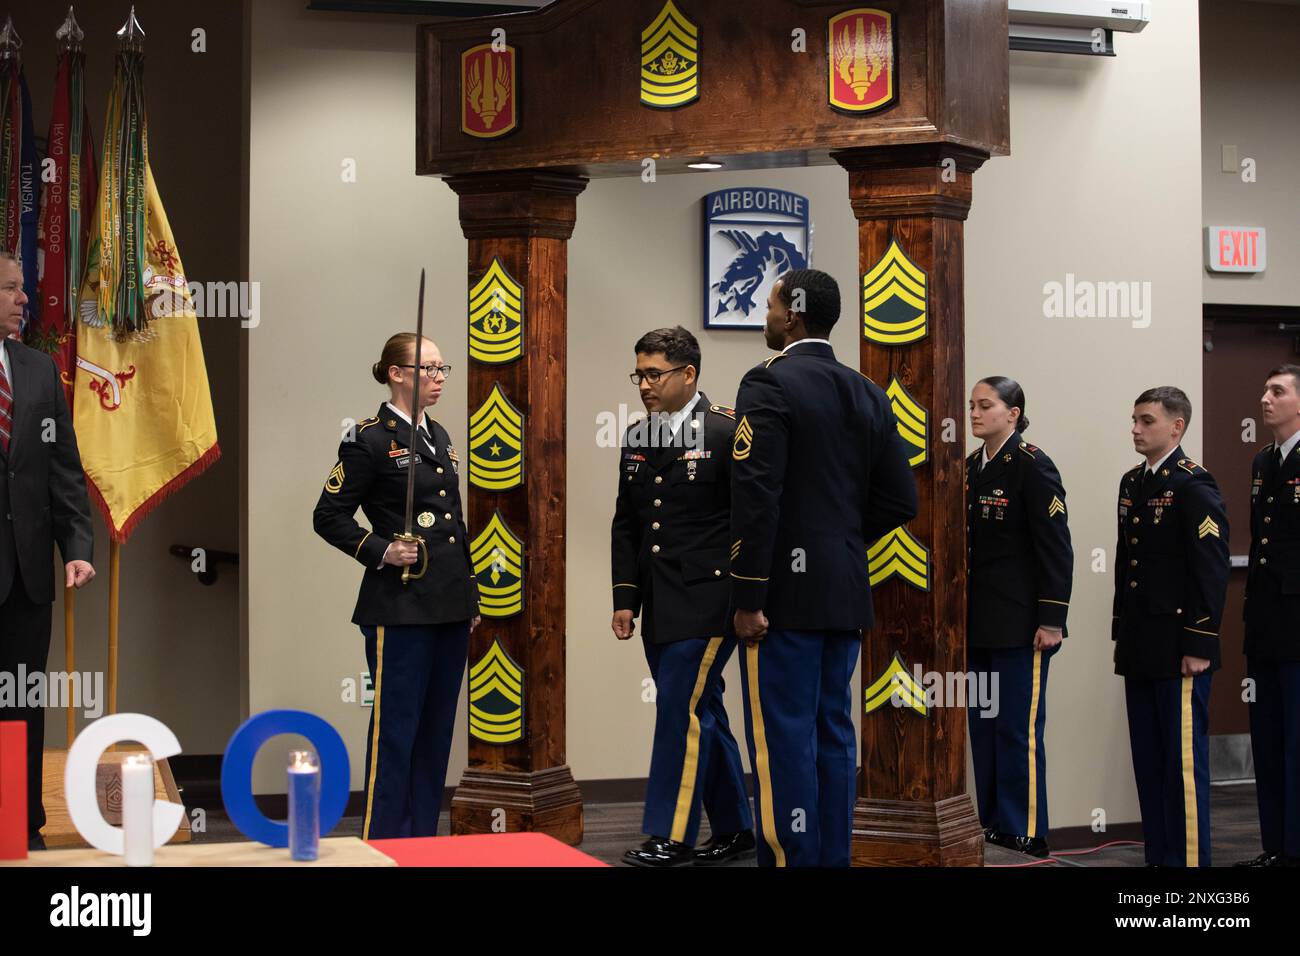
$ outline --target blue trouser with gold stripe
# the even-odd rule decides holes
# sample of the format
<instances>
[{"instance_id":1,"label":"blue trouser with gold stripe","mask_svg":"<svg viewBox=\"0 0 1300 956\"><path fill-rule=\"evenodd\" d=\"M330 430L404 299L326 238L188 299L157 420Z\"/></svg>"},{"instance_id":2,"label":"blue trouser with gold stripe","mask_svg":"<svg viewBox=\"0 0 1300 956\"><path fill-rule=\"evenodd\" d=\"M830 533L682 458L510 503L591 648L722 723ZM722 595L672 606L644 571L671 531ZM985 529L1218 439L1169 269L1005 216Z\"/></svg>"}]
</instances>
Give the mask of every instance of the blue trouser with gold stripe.
<instances>
[{"instance_id":1,"label":"blue trouser with gold stripe","mask_svg":"<svg viewBox=\"0 0 1300 956\"><path fill-rule=\"evenodd\" d=\"M1145 862L1168 867L1207 867L1211 866L1208 737L1208 704L1212 675L1208 672L1194 677L1158 679L1125 678L1126 703L1133 762L1145 844Z\"/></svg>"},{"instance_id":2,"label":"blue trouser with gold stripe","mask_svg":"<svg viewBox=\"0 0 1300 956\"><path fill-rule=\"evenodd\" d=\"M1266 852L1300 859L1300 662L1259 660L1248 658L1247 676L1254 682L1255 699L1248 705L1262 844Z\"/></svg>"},{"instance_id":3,"label":"blue trouser with gold stripe","mask_svg":"<svg viewBox=\"0 0 1300 956\"><path fill-rule=\"evenodd\" d=\"M367 743L363 839L436 836L458 700L468 655L469 621L423 626L362 627L366 656L375 689Z\"/></svg>"},{"instance_id":4,"label":"blue trouser with gold stripe","mask_svg":"<svg viewBox=\"0 0 1300 956\"><path fill-rule=\"evenodd\" d=\"M744 646L740 661L745 690L745 715L749 754L755 777L757 857L760 866L849 866L857 759L856 737L852 719L852 676L862 644L858 631L803 631L770 629L760 643Z\"/></svg>"},{"instance_id":5,"label":"blue trouser with gold stripe","mask_svg":"<svg viewBox=\"0 0 1300 956\"><path fill-rule=\"evenodd\" d=\"M736 648L734 639L718 637L710 639L688 639L660 645L644 640L646 657L656 688L656 717L652 755L642 830L647 834L693 845L698 835L702 807L707 812L713 835L728 835L753 828L738 745L733 737L723 701L723 668Z\"/></svg>"},{"instance_id":6,"label":"blue trouser with gold stripe","mask_svg":"<svg viewBox=\"0 0 1300 956\"><path fill-rule=\"evenodd\" d=\"M976 699L968 700L968 720L980 823L1008 835L1045 838L1049 829L1044 735L1047 706L1046 689L1050 661L1061 645L1039 652L1031 646L1012 648L969 648L968 667L975 674L978 687L996 688L997 695L990 707ZM992 674L998 675L994 686Z\"/></svg>"}]
</instances>

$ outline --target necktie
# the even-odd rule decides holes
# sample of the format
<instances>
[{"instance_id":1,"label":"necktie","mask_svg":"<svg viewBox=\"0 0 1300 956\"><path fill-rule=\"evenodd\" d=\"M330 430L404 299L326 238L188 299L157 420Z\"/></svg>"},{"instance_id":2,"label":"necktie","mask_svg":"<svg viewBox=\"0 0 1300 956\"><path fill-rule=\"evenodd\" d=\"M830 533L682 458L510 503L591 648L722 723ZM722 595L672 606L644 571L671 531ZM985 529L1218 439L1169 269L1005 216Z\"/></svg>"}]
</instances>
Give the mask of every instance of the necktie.
<instances>
[{"instance_id":1,"label":"necktie","mask_svg":"<svg viewBox=\"0 0 1300 956\"><path fill-rule=\"evenodd\" d=\"M8 454L12 425L12 418L13 398L11 388L2 364L0 364L0 447Z\"/></svg>"}]
</instances>

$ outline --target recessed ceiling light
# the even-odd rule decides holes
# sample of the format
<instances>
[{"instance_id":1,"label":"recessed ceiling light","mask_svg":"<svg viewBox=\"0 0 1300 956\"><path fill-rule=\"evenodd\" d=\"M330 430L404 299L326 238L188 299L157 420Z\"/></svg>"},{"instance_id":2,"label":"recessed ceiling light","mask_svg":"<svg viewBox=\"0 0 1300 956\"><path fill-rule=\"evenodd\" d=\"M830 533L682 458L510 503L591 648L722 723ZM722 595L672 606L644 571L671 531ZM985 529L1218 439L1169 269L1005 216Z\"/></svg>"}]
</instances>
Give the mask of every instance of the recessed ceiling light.
<instances>
[{"instance_id":1,"label":"recessed ceiling light","mask_svg":"<svg viewBox=\"0 0 1300 956\"><path fill-rule=\"evenodd\" d=\"M700 170L715 170L723 168L724 164L719 162L707 161L702 161L687 164L689 168Z\"/></svg>"}]
</instances>

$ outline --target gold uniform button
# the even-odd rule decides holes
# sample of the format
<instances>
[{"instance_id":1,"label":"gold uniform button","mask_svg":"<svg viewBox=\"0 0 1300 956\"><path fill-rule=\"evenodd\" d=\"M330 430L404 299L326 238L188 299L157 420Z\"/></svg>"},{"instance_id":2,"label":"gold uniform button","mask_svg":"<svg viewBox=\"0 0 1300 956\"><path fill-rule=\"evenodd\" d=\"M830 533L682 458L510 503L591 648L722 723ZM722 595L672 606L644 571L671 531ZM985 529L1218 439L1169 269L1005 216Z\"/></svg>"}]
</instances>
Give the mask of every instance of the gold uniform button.
<instances>
[{"instance_id":1,"label":"gold uniform button","mask_svg":"<svg viewBox=\"0 0 1300 956\"><path fill-rule=\"evenodd\" d=\"M441 466L436 469L437 474L443 474L444 470Z\"/></svg>"},{"instance_id":2,"label":"gold uniform button","mask_svg":"<svg viewBox=\"0 0 1300 956\"><path fill-rule=\"evenodd\" d=\"M1138 563L1137 559L1133 559L1129 562L1131 567L1136 567Z\"/></svg>"},{"instance_id":3,"label":"gold uniform button","mask_svg":"<svg viewBox=\"0 0 1300 956\"><path fill-rule=\"evenodd\" d=\"M1264 519L1264 523L1268 524L1271 523L1271 517L1269 516L1265 516Z\"/></svg>"},{"instance_id":4,"label":"gold uniform button","mask_svg":"<svg viewBox=\"0 0 1300 956\"><path fill-rule=\"evenodd\" d=\"M1273 503L1275 497L1271 496L1270 495L1267 499L1267 503Z\"/></svg>"},{"instance_id":5,"label":"gold uniform button","mask_svg":"<svg viewBox=\"0 0 1300 956\"><path fill-rule=\"evenodd\" d=\"M1139 543L1139 539L1135 538L1131 538L1130 540L1130 544L1132 545L1136 545Z\"/></svg>"},{"instance_id":6,"label":"gold uniform button","mask_svg":"<svg viewBox=\"0 0 1300 956\"><path fill-rule=\"evenodd\" d=\"M450 538L449 536L449 543L450 543L454 544L456 541L455 537L451 536Z\"/></svg>"},{"instance_id":7,"label":"gold uniform button","mask_svg":"<svg viewBox=\"0 0 1300 956\"><path fill-rule=\"evenodd\" d=\"M653 553L658 553L660 550L660 546L656 544L657 545L653 545L651 549Z\"/></svg>"},{"instance_id":8,"label":"gold uniform button","mask_svg":"<svg viewBox=\"0 0 1300 956\"><path fill-rule=\"evenodd\" d=\"M655 479L655 483L657 484L661 484L663 480L662 476L656 476Z\"/></svg>"},{"instance_id":9,"label":"gold uniform button","mask_svg":"<svg viewBox=\"0 0 1300 956\"><path fill-rule=\"evenodd\" d=\"M655 499L653 503L655 508L661 507L662 503L661 499Z\"/></svg>"},{"instance_id":10,"label":"gold uniform button","mask_svg":"<svg viewBox=\"0 0 1300 956\"><path fill-rule=\"evenodd\" d=\"M1261 540L1261 544L1266 546L1269 542L1269 538L1262 538Z\"/></svg>"},{"instance_id":11,"label":"gold uniform button","mask_svg":"<svg viewBox=\"0 0 1300 956\"><path fill-rule=\"evenodd\" d=\"M1140 520L1139 517L1135 516L1132 519L1132 523L1135 525L1139 524Z\"/></svg>"},{"instance_id":12,"label":"gold uniform button","mask_svg":"<svg viewBox=\"0 0 1300 956\"><path fill-rule=\"evenodd\" d=\"M687 476L689 481L693 481L697 478L695 474L691 474Z\"/></svg>"},{"instance_id":13,"label":"gold uniform button","mask_svg":"<svg viewBox=\"0 0 1300 956\"><path fill-rule=\"evenodd\" d=\"M656 531L660 529L660 523L655 521L652 525L652 530Z\"/></svg>"},{"instance_id":14,"label":"gold uniform button","mask_svg":"<svg viewBox=\"0 0 1300 956\"><path fill-rule=\"evenodd\" d=\"M452 519L452 515L450 513L446 513L445 512L444 517L447 521Z\"/></svg>"},{"instance_id":15,"label":"gold uniform button","mask_svg":"<svg viewBox=\"0 0 1300 956\"><path fill-rule=\"evenodd\" d=\"M721 573L720 569L715 569L714 573L716 577L720 577L722 572Z\"/></svg>"},{"instance_id":16,"label":"gold uniform button","mask_svg":"<svg viewBox=\"0 0 1300 956\"><path fill-rule=\"evenodd\" d=\"M1130 581L1130 588L1137 588L1138 585L1136 581Z\"/></svg>"},{"instance_id":17,"label":"gold uniform button","mask_svg":"<svg viewBox=\"0 0 1300 956\"><path fill-rule=\"evenodd\" d=\"M445 497L447 493L445 489L439 491L439 495L443 497Z\"/></svg>"},{"instance_id":18,"label":"gold uniform button","mask_svg":"<svg viewBox=\"0 0 1300 956\"><path fill-rule=\"evenodd\" d=\"M1263 565L1267 564L1267 558L1263 557L1261 557L1259 561L1260 564Z\"/></svg>"}]
</instances>

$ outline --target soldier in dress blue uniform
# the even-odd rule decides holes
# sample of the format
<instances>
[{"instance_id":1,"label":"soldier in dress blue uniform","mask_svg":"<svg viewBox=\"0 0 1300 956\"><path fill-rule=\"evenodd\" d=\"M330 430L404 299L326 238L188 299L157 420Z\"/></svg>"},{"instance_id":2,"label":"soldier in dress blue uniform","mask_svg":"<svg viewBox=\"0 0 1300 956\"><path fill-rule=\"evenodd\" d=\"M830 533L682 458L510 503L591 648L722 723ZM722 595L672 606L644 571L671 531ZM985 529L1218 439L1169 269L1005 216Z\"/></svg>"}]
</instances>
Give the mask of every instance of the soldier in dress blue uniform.
<instances>
[{"instance_id":1,"label":"soldier in dress blue uniform","mask_svg":"<svg viewBox=\"0 0 1300 956\"><path fill-rule=\"evenodd\" d=\"M1044 735L1049 664L1063 640L1072 585L1073 557L1063 486L1057 468L1043 450L1021 440L1028 426L1023 389L1012 379L997 375L977 382L970 399L971 430L985 444L965 462L968 511L968 663L980 687L997 687L996 709L972 699L967 704L979 815L988 841L1037 857L1048 856L1048 818Z\"/></svg>"},{"instance_id":2,"label":"soldier in dress blue uniform","mask_svg":"<svg viewBox=\"0 0 1300 956\"><path fill-rule=\"evenodd\" d=\"M1165 385L1142 393L1134 405L1132 434L1135 450L1146 459L1122 477L1119 492L1113 635L1115 672L1124 677L1129 730L1148 866L1210 866L1208 711L1211 674L1220 664L1219 631L1229 571L1228 520L1217 484L1205 469L1185 456L1179 442L1192 415L1191 404L1183 390Z\"/></svg>"},{"instance_id":3,"label":"soldier in dress blue uniform","mask_svg":"<svg viewBox=\"0 0 1300 956\"><path fill-rule=\"evenodd\" d=\"M1270 370L1261 400L1263 419L1275 439L1258 454L1252 465L1251 510L1251 541L1245 605L1247 672L1254 686L1254 697L1248 704L1263 853L1243 866L1300 866L1300 365L1286 364Z\"/></svg>"},{"instance_id":4,"label":"soldier in dress blue uniform","mask_svg":"<svg viewBox=\"0 0 1300 956\"><path fill-rule=\"evenodd\" d=\"M460 504L457 456L444 429L422 413L418 439L412 448L411 407L413 376L420 375L423 407L435 405L451 367L444 365L436 345L427 339L421 344L420 370L414 368L415 334L402 332L389 339L371 373L390 390L390 398L375 416L357 423L354 434L346 435L314 512L314 528L319 535L366 568L352 621L361 627L374 694L366 754L363 839L436 835L458 699L467 658L469 634L478 623L478 596ZM416 468L413 532L423 538L424 546L394 539L404 531L407 473ZM402 583L403 568L422 566L428 555L424 576ZM371 526L366 530L353 516L360 507Z\"/></svg>"},{"instance_id":5,"label":"soldier in dress blue uniform","mask_svg":"<svg viewBox=\"0 0 1300 956\"><path fill-rule=\"evenodd\" d=\"M696 337L680 326L648 332L635 345L637 368L631 376L650 418L628 430L621 449L618 496L612 528L613 632L622 641L632 637L639 612L645 653L656 688L656 722L642 831L651 838L625 854L625 862L641 866L709 865L753 856L754 838L739 749L731 732L724 704L722 671L735 649L735 639L726 635L729 595L730 453L736 425L733 409L713 404L697 388L701 357ZM713 835L705 847L695 848L702 806L708 815Z\"/></svg>"},{"instance_id":6,"label":"soldier in dress blue uniform","mask_svg":"<svg viewBox=\"0 0 1300 956\"><path fill-rule=\"evenodd\" d=\"M840 314L840 290L832 277L816 270L792 270L776 283L768 299L764 339L778 354L748 372L741 382L736 410L740 418L733 441L731 574L735 634L746 643L741 660L749 754L754 770L760 865L848 866L857 762L851 681L860 651L861 630L874 624L866 556L868 544L913 518L917 512L917 490L897 421L883 390L855 370L838 362L827 337Z\"/></svg>"}]
</instances>

